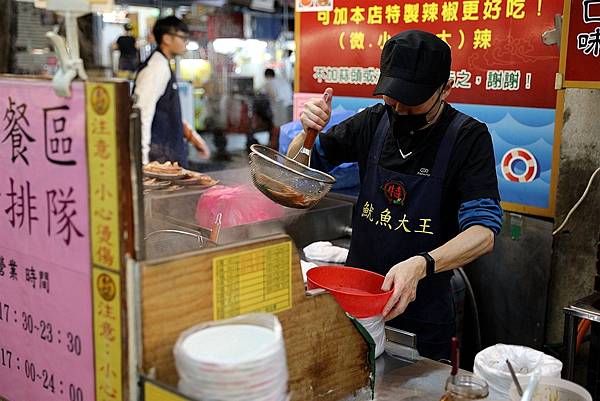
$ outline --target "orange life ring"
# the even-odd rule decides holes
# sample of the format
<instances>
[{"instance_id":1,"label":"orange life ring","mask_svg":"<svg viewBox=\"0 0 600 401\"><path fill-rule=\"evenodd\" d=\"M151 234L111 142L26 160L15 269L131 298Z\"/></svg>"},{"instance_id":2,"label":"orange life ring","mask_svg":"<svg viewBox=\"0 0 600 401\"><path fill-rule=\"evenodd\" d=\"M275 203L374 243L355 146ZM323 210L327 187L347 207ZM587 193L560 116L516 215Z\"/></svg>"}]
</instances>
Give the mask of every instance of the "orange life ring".
<instances>
[{"instance_id":1,"label":"orange life ring","mask_svg":"<svg viewBox=\"0 0 600 401\"><path fill-rule=\"evenodd\" d=\"M538 167L537 162L532 153L525 149L521 148L513 148L504 154L501 164L502 173L505 179L512 182L531 182L536 178ZM518 160L525 162L526 168L523 173L516 173L513 168L514 162Z\"/></svg>"}]
</instances>

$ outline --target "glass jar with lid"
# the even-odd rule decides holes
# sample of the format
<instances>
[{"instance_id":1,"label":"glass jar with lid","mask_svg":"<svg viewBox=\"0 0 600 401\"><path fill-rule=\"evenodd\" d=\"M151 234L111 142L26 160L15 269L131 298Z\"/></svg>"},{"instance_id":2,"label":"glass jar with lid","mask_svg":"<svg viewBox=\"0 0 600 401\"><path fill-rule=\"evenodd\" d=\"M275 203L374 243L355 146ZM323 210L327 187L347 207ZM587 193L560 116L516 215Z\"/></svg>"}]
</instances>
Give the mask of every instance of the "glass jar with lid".
<instances>
[{"instance_id":1,"label":"glass jar with lid","mask_svg":"<svg viewBox=\"0 0 600 401\"><path fill-rule=\"evenodd\" d=\"M484 380L476 376L469 374L456 374L458 375L448 377L445 387L445 393L439 401L457 401L480 400L485 399L489 393L488 385Z\"/></svg>"}]
</instances>

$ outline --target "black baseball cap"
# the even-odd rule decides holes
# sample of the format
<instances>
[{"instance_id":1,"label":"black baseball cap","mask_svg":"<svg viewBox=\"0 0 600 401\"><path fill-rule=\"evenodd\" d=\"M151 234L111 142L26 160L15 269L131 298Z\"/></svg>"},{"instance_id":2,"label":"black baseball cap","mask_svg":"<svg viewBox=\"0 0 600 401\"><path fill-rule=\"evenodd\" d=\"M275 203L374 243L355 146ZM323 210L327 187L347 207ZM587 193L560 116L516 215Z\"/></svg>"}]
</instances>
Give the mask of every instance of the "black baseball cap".
<instances>
[{"instance_id":1,"label":"black baseball cap","mask_svg":"<svg viewBox=\"0 0 600 401\"><path fill-rule=\"evenodd\" d=\"M429 99L441 85L449 79L451 62L451 49L445 42L432 33L416 30L408 30L395 35L386 42L381 55L380 70L380 76L373 95L386 95L408 106L420 105Z\"/></svg>"}]
</instances>

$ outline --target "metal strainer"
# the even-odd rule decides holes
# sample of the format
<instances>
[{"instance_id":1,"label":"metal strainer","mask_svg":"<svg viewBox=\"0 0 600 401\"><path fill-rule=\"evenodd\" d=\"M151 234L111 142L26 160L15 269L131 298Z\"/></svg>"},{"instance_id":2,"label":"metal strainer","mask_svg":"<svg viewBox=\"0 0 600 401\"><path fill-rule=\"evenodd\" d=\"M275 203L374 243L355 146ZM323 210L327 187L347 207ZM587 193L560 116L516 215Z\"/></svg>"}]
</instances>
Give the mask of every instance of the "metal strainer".
<instances>
[{"instance_id":1,"label":"metal strainer","mask_svg":"<svg viewBox=\"0 0 600 401\"><path fill-rule=\"evenodd\" d=\"M164 229L151 232L145 236L145 240L146 254L149 259L154 259L197 250L203 248L207 245L203 237L198 233L172 229Z\"/></svg>"},{"instance_id":2,"label":"metal strainer","mask_svg":"<svg viewBox=\"0 0 600 401\"><path fill-rule=\"evenodd\" d=\"M268 147L256 144L251 146L250 160L251 174L254 185L266 196L275 202L287 207L302 209L306 209L315 205L321 198L327 194L335 182L335 177L311 168L279 153Z\"/></svg>"}]
</instances>

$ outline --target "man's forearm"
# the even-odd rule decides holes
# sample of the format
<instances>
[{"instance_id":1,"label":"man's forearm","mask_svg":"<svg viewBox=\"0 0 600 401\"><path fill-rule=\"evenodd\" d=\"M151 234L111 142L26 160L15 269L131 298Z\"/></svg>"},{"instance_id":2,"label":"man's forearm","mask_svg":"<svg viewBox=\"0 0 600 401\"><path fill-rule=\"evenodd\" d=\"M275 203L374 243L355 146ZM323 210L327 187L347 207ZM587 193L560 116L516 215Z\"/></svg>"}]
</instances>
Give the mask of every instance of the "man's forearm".
<instances>
[{"instance_id":1,"label":"man's forearm","mask_svg":"<svg viewBox=\"0 0 600 401\"><path fill-rule=\"evenodd\" d=\"M479 257L492 251L494 244L494 234L489 228L479 225L475 225L468 228L441 246L429 252L435 261L435 271L439 272L454 269L466 265Z\"/></svg>"},{"instance_id":2,"label":"man's forearm","mask_svg":"<svg viewBox=\"0 0 600 401\"><path fill-rule=\"evenodd\" d=\"M202 146L201 139L199 139L199 134L195 132L195 131L192 127L188 122L184 120L183 123L183 131L185 139L190 143L197 149L201 146Z\"/></svg>"}]
</instances>

